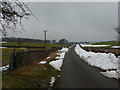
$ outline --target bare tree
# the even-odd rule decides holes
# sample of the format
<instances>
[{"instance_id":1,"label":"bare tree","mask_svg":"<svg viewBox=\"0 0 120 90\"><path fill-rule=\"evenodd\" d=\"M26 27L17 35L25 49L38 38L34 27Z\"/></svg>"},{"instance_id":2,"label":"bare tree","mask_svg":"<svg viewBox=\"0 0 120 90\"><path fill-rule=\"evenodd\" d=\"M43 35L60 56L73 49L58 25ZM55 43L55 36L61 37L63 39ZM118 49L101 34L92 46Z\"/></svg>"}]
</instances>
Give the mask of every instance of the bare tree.
<instances>
[{"instance_id":1,"label":"bare tree","mask_svg":"<svg viewBox=\"0 0 120 90\"><path fill-rule=\"evenodd\" d=\"M17 0L9 0L11 1L7 0L3 0L5 1L0 1L0 30L2 34L2 35L6 36L8 32L8 31L15 32L17 31L16 28L17 25L19 24L22 30L23 30L22 20L23 18L28 19L29 16L33 15L32 13L25 3L21 2Z\"/></svg>"}]
</instances>

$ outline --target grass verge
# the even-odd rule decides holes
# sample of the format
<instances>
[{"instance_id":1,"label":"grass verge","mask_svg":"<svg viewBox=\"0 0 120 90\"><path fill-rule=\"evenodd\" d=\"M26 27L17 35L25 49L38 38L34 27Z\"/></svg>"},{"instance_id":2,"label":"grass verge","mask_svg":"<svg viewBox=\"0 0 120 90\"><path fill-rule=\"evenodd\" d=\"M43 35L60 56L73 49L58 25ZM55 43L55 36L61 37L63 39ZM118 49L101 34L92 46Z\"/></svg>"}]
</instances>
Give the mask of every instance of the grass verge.
<instances>
[{"instance_id":1,"label":"grass verge","mask_svg":"<svg viewBox=\"0 0 120 90\"><path fill-rule=\"evenodd\" d=\"M23 67L11 72L5 73L3 73L2 80L2 86L4 89L7 88L49 88L50 84L49 84L51 76L52 77L57 77L58 73L58 71L57 71L49 65L49 62L54 60L56 56L56 52L51 52L50 55L51 58L47 59L48 60L44 59L40 59L34 62L34 64L28 67ZM45 60L48 62L45 64L37 64L41 61L43 60Z\"/></svg>"}]
</instances>

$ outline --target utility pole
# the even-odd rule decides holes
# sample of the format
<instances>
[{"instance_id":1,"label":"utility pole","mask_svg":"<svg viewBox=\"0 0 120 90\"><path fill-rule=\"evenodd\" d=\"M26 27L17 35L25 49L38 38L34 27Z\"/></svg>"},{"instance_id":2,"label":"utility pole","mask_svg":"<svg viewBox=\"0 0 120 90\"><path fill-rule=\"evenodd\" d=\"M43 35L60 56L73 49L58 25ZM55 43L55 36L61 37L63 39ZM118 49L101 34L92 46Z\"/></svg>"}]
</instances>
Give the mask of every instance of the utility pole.
<instances>
[{"instance_id":1,"label":"utility pole","mask_svg":"<svg viewBox=\"0 0 120 90\"><path fill-rule=\"evenodd\" d=\"M47 34L46 36L47 30L43 30L44 32L44 45L46 49L46 38Z\"/></svg>"}]
</instances>

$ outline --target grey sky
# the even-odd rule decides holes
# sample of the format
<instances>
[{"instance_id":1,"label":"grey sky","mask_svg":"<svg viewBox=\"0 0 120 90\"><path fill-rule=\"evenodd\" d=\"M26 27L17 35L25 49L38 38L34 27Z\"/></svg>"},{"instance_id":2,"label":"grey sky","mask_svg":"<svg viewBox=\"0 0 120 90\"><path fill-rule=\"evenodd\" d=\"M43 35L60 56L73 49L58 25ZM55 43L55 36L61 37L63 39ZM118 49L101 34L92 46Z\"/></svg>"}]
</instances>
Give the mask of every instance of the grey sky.
<instances>
[{"instance_id":1,"label":"grey sky","mask_svg":"<svg viewBox=\"0 0 120 90\"><path fill-rule=\"evenodd\" d=\"M14 34L11 36L24 37L40 39L43 39L44 37L43 31L41 31L45 29L48 30L47 37L47 39L53 40L54 39L58 40L62 38L68 39L70 41L98 41L111 40L115 40L117 35L114 29L118 24L118 10L117 3L111 2L98 2L94 3L90 2L65 2L60 2L54 3L56 2L44 2L46 3L40 2L31 2L30 4L29 2L29 7L33 13L37 18L37 20L34 18L33 17L28 20L24 20L24 24L25 32L24 32L20 34Z\"/></svg>"}]
</instances>

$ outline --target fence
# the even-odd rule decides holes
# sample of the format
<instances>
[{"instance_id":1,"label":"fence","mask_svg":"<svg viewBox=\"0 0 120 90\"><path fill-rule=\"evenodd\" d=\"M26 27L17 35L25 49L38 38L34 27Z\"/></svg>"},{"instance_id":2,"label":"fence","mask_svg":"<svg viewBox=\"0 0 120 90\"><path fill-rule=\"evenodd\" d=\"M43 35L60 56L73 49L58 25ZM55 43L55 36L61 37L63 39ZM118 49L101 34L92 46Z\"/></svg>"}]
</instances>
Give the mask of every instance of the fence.
<instances>
[{"instance_id":1,"label":"fence","mask_svg":"<svg viewBox=\"0 0 120 90\"><path fill-rule=\"evenodd\" d=\"M40 59L47 57L50 53L52 51L56 51L56 49L52 50L41 50L27 51L22 52L12 53L10 56L10 70L14 70L20 67L27 66L31 65L31 63L32 65L34 61Z\"/></svg>"},{"instance_id":2,"label":"fence","mask_svg":"<svg viewBox=\"0 0 120 90\"><path fill-rule=\"evenodd\" d=\"M10 54L12 53L4 53L0 54L1 61L0 62L1 67L2 65L5 66L3 65L8 65L8 64L10 60Z\"/></svg>"}]
</instances>

